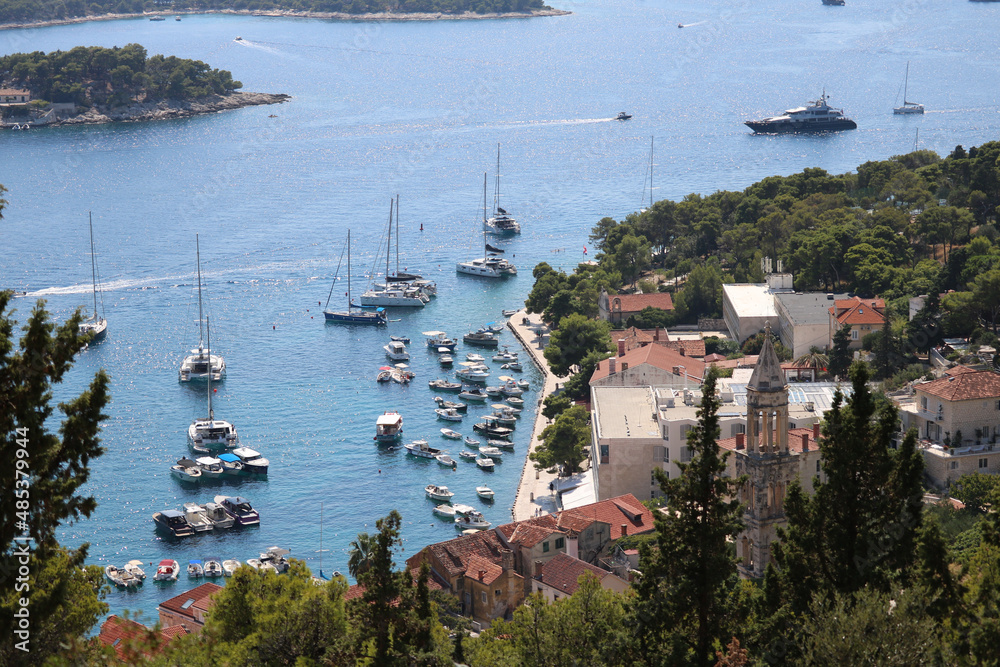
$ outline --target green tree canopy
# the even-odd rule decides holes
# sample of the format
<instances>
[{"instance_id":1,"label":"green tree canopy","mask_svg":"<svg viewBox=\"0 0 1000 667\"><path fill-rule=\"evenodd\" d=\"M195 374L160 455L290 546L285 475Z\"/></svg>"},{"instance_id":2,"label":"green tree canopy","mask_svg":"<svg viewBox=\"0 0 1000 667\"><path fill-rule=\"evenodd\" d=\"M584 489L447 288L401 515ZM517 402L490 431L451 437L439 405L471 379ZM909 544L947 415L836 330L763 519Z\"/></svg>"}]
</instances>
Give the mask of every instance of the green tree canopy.
<instances>
[{"instance_id":1,"label":"green tree canopy","mask_svg":"<svg viewBox=\"0 0 1000 667\"><path fill-rule=\"evenodd\" d=\"M561 377L568 375L573 367L579 366L585 357L592 352L612 352L613 348L610 333L610 326L607 322L589 319L582 314L571 314L561 319L558 328L551 333L549 342L544 351L544 355L553 373Z\"/></svg>"},{"instance_id":2,"label":"green tree canopy","mask_svg":"<svg viewBox=\"0 0 1000 667\"><path fill-rule=\"evenodd\" d=\"M528 456L534 463L536 469L550 469L560 465L566 473L579 472L581 463L587 458L586 449L590 442L589 412L582 406L573 406L563 411L552 424L545 427L539 436L540 444Z\"/></svg>"}]
</instances>

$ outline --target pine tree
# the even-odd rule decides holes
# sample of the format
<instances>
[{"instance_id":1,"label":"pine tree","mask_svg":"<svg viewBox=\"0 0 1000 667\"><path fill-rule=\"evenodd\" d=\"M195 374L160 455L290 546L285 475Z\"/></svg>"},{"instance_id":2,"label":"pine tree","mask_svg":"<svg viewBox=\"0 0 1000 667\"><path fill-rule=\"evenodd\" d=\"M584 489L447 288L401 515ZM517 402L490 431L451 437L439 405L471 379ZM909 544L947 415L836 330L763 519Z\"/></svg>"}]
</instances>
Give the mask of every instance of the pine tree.
<instances>
[{"instance_id":1,"label":"pine tree","mask_svg":"<svg viewBox=\"0 0 1000 667\"><path fill-rule=\"evenodd\" d=\"M878 343L875 350L875 374L877 380L885 380L892 376L894 367L893 360L895 356L895 347L892 335L890 319L887 313L885 313L883 326L878 339Z\"/></svg>"},{"instance_id":2,"label":"pine tree","mask_svg":"<svg viewBox=\"0 0 1000 667\"><path fill-rule=\"evenodd\" d=\"M688 444L692 453L691 461L680 464L682 474L671 481L660 471L656 471L660 487L668 499L665 512L656 514L656 549L643 545L640 552L641 577L633 610L638 638L639 659L652 663L679 665L714 665L713 650L724 639L732 636L721 626L726 610L725 583L736 573L736 562L728 543L741 531L743 508L735 498L741 481L725 477L727 454L721 454L717 442L720 432L718 414L720 403L716 393L717 376L714 369L705 380L697 425L688 433Z\"/></svg>"},{"instance_id":3,"label":"pine tree","mask_svg":"<svg viewBox=\"0 0 1000 667\"><path fill-rule=\"evenodd\" d=\"M897 428L898 412L892 403L869 392L867 366L859 361L851 367L852 393L847 399L838 391L825 420L820 445L826 481L815 480L813 496L806 496L797 483L790 486L786 507L787 529L779 529L780 542L773 547L783 599L797 612L806 612L813 596L824 594L852 594L866 587L887 591L890 581L905 581L916 559L916 536L921 526L921 510L923 461L911 429L896 453L889 447Z\"/></svg>"},{"instance_id":4,"label":"pine tree","mask_svg":"<svg viewBox=\"0 0 1000 667\"><path fill-rule=\"evenodd\" d=\"M845 377L850 367L853 355L850 349L851 339L850 335L851 331L851 325L847 324L835 332L833 338L832 350L829 356L829 370L830 374L836 377Z\"/></svg>"}]
</instances>

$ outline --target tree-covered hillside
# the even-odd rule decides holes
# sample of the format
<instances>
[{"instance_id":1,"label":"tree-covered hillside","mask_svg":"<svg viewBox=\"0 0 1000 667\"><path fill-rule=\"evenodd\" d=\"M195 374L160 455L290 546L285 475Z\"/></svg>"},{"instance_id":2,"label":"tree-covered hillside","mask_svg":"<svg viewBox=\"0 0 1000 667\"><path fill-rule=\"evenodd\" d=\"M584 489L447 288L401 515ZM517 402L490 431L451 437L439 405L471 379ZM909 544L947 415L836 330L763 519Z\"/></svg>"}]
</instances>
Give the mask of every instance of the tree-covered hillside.
<instances>
[{"instance_id":1,"label":"tree-covered hillside","mask_svg":"<svg viewBox=\"0 0 1000 667\"><path fill-rule=\"evenodd\" d=\"M10 22L46 21L114 13L141 13L146 11L239 10L255 11L280 10L327 12L358 14L382 12L399 13L439 13L454 14L468 12L480 14L528 11L547 8L541 0L287 0L283 1L265 0L177 0L171 4L152 0L93 0L86 2L79 0L0 0L0 23Z\"/></svg>"},{"instance_id":2,"label":"tree-covered hillside","mask_svg":"<svg viewBox=\"0 0 1000 667\"><path fill-rule=\"evenodd\" d=\"M77 47L67 51L20 53L0 57L0 82L7 86L30 89L33 98L53 102L73 102L85 106L98 106L127 104L133 101L183 100L230 93L242 87L242 83L233 79L229 71L212 68L204 62L161 55L147 56L145 48L138 44L129 44L124 47Z\"/></svg>"}]
</instances>

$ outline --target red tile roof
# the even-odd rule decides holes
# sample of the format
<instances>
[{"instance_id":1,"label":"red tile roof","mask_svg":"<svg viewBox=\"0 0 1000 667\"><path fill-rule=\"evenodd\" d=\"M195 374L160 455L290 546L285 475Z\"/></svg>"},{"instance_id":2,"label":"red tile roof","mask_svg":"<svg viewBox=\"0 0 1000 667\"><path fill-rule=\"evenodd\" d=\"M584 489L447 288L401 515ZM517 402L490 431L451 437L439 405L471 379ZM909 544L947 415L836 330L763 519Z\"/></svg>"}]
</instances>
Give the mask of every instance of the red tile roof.
<instances>
[{"instance_id":1,"label":"red tile roof","mask_svg":"<svg viewBox=\"0 0 1000 667\"><path fill-rule=\"evenodd\" d=\"M161 629L161 632L168 640L178 636L189 634L189 632L184 626L180 625L176 625Z\"/></svg>"},{"instance_id":2,"label":"red tile roof","mask_svg":"<svg viewBox=\"0 0 1000 667\"><path fill-rule=\"evenodd\" d=\"M917 391L942 398L951 401L1000 398L1000 374L990 370L977 371L961 373L914 386Z\"/></svg>"},{"instance_id":3,"label":"red tile roof","mask_svg":"<svg viewBox=\"0 0 1000 667\"><path fill-rule=\"evenodd\" d=\"M464 574L468 568L469 559L475 556L500 565L505 553L509 554L512 551L502 544L499 537L491 530L487 530L471 535L465 535L443 542L430 545L414 556L407 560L407 569L418 568L423 561L428 559L428 552L433 554L435 559L445 570L449 578Z\"/></svg>"},{"instance_id":4,"label":"red tile roof","mask_svg":"<svg viewBox=\"0 0 1000 667\"><path fill-rule=\"evenodd\" d=\"M626 352L652 344L656 344L678 351L683 348L685 356L700 358L705 357L705 345L704 340L670 340L668 333L665 329L642 330L635 327L629 327L620 332L612 332L612 337L616 344L620 339L624 340Z\"/></svg>"},{"instance_id":5,"label":"red tile roof","mask_svg":"<svg viewBox=\"0 0 1000 667\"><path fill-rule=\"evenodd\" d=\"M653 515L651 511L644 506L631 493L618 497L563 511L560 516L565 515L582 519L588 519L610 524L610 539L615 540L623 536L621 527L624 523L628 535L650 532L654 529Z\"/></svg>"},{"instance_id":6,"label":"red tile roof","mask_svg":"<svg viewBox=\"0 0 1000 667\"><path fill-rule=\"evenodd\" d=\"M651 294L624 294L608 295L609 310L616 313L619 309L614 306L617 299L621 305L620 311L624 317L628 314L641 312L644 308L651 307L663 310L673 310L672 296L668 293L655 293Z\"/></svg>"},{"instance_id":7,"label":"red tile roof","mask_svg":"<svg viewBox=\"0 0 1000 667\"><path fill-rule=\"evenodd\" d=\"M177 625L163 629L159 633L130 619L121 618L116 615L110 615L101 626L98 638L102 644L113 647L118 658L122 660L132 660L138 656L127 651L129 641L143 642L143 648L149 648L153 651L142 651L143 656L150 657L159 650L175 636L187 634L187 630L182 626Z\"/></svg>"},{"instance_id":8,"label":"red tile roof","mask_svg":"<svg viewBox=\"0 0 1000 667\"><path fill-rule=\"evenodd\" d=\"M814 432L812 428L797 428L788 430L788 441L789 451L802 453L801 452L805 451L803 437L804 437L809 450L819 450L819 444L813 436ZM717 443L720 448L732 451L737 451L736 443L738 438L732 437L718 440ZM776 431L772 433L776 443L777 440L777 433ZM744 437L744 446L740 449L745 452L746 446Z\"/></svg>"},{"instance_id":9,"label":"red tile roof","mask_svg":"<svg viewBox=\"0 0 1000 667\"><path fill-rule=\"evenodd\" d=\"M627 364L630 370L644 364L669 372L675 367L684 366L684 373L694 381L700 382L704 376L705 364L702 360L682 355L676 351L660 345L650 345L627 352L622 356L614 357L616 365L616 373L621 372L622 364ZM589 382L593 383L609 376L610 360L603 360L597 366Z\"/></svg>"},{"instance_id":10,"label":"red tile roof","mask_svg":"<svg viewBox=\"0 0 1000 667\"><path fill-rule=\"evenodd\" d=\"M467 563L466 578L470 578L481 582L487 585L491 584L499 578L503 573L503 569L497 564L487 560L477 555L469 556ZM479 577L482 572L482 578Z\"/></svg>"},{"instance_id":11,"label":"red tile roof","mask_svg":"<svg viewBox=\"0 0 1000 667\"><path fill-rule=\"evenodd\" d=\"M562 553L560 553L543 565L540 573L535 579L567 595L571 595L578 589L580 576L588 572L601 579L609 573L595 566Z\"/></svg>"},{"instance_id":12,"label":"red tile roof","mask_svg":"<svg viewBox=\"0 0 1000 667\"><path fill-rule=\"evenodd\" d=\"M558 529L553 526L549 527L541 525L534 524L529 521L515 522L515 529L508 539L510 543L525 547L530 548L547 539L554 534L565 535L564 531Z\"/></svg>"},{"instance_id":13,"label":"red tile roof","mask_svg":"<svg viewBox=\"0 0 1000 667\"><path fill-rule=\"evenodd\" d=\"M205 583L197 587L160 603L159 607L172 613L196 619L192 609L198 609L204 611L210 608L212 604L210 596L223 588L213 583ZM193 602L188 604L189 599Z\"/></svg>"},{"instance_id":14,"label":"red tile roof","mask_svg":"<svg viewBox=\"0 0 1000 667\"><path fill-rule=\"evenodd\" d=\"M835 306L829 309L829 313L834 316L840 324L849 324L853 325L868 324L882 325L885 321L884 311L886 303L881 299L862 299L858 296L851 299L835 301Z\"/></svg>"},{"instance_id":15,"label":"red tile roof","mask_svg":"<svg viewBox=\"0 0 1000 667\"><path fill-rule=\"evenodd\" d=\"M726 356L716 353L704 356L704 362L709 363L716 362L726 360Z\"/></svg>"}]
</instances>

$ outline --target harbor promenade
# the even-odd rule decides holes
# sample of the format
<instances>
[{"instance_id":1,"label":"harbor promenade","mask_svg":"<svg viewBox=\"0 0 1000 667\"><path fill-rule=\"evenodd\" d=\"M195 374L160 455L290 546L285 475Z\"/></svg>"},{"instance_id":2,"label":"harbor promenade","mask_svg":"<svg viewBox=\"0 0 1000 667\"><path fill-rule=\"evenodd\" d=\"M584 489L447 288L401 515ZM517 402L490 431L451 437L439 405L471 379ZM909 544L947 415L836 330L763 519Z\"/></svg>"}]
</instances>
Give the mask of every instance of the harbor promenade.
<instances>
[{"instance_id":1,"label":"harbor promenade","mask_svg":"<svg viewBox=\"0 0 1000 667\"><path fill-rule=\"evenodd\" d=\"M523 308L509 319L508 325L543 376L544 382L538 397L538 406L528 452L534 452L539 443L539 435L549 422L541 413L543 399L556 390L559 378L550 372L543 355L544 348L548 341L549 329L542 322L539 314L527 314ZM556 478L556 474L536 470L533 463L526 455L521 477L512 509L512 518L516 521L529 519L540 514L552 513L558 510L556 495L550 486Z\"/></svg>"}]
</instances>

